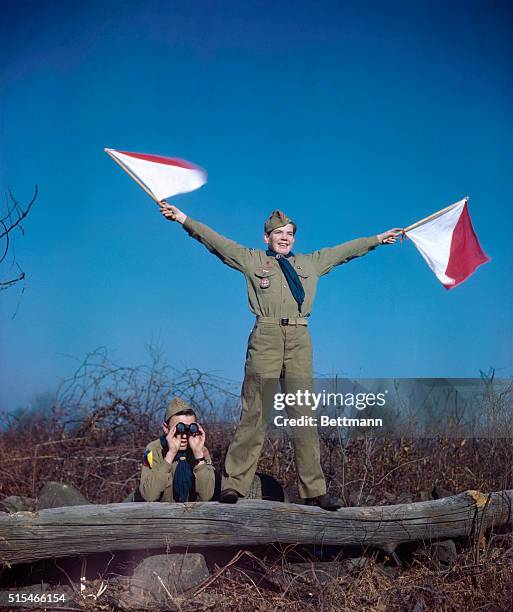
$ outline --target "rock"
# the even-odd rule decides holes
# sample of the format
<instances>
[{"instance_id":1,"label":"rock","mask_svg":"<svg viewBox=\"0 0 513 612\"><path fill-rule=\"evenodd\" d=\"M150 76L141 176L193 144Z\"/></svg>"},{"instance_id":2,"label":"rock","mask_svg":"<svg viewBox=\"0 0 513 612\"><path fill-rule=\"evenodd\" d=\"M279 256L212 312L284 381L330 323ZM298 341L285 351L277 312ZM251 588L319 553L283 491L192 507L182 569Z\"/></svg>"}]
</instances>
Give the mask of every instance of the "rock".
<instances>
[{"instance_id":1,"label":"rock","mask_svg":"<svg viewBox=\"0 0 513 612\"><path fill-rule=\"evenodd\" d=\"M324 562L292 563L285 566L285 570L292 572L295 576L299 575L303 578L317 582L322 584L330 581L334 578L338 578L347 574L341 562L332 561L331 562Z\"/></svg>"},{"instance_id":2,"label":"rock","mask_svg":"<svg viewBox=\"0 0 513 612\"><path fill-rule=\"evenodd\" d=\"M435 542L421 547L415 552L415 556L421 561L437 569L445 569L457 560L457 553L456 546L453 540L445 540L443 541Z\"/></svg>"},{"instance_id":3,"label":"rock","mask_svg":"<svg viewBox=\"0 0 513 612\"><path fill-rule=\"evenodd\" d=\"M458 558L455 542L452 540L447 540L443 541L432 543L431 549L431 553L432 557L442 564L446 565L450 565Z\"/></svg>"},{"instance_id":4,"label":"rock","mask_svg":"<svg viewBox=\"0 0 513 612\"><path fill-rule=\"evenodd\" d=\"M264 575L256 576L250 576L259 587L260 585L258 578L264 578L281 589L293 593L298 589L301 589L303 583L327 584L335 580L344 578L347 574L341 562L334 561L326 562L317 561L315 562L308 562L286 563L281 566L276 567L270 572Z\"/></svg>"},{"instance_id":5,"label":"rock","mask_svg":"<svg viewBox=\"0 0 513 612\"><path fill-rule=\"evenodd\" d=\"M364 568L370 563L370 559L361 555L360 557L350 558L345 561L345 567L348 571L355 570L359 570Z\"/></svg>"},{"instance_id":6,"label":"rock","mask_svg":"<svg viewBox=\"0 0 513 612\"><path fill-rule=\"evenodd\" d=\"M148 557L136 567L130 582L130 594L140 601L151 601L166 605L172 605L173 599L177 594L197 586L210 576L204 556L198 553L188 553L186 554L167 554Z\"/></svg>"},{"instance_id":7,"label":"rock","mask_svg":"<svg viewBox=\"0 0 513 612\"><path fill-rule=\"evenodd\" d=\"M34 511L36 508L36 500L32 498L20 496L9 496L0 501L0 511L11 513L22 511Z\"/></svg>"},{"instance_id":8,"label":"rock","mask_svg":"<svg viewBox=\"0 0 513 612\"><path fill-rule=\"evenodd\" d=\"M134 490L126 497L122 500L122 503L132 503L136 501L136 491Z\"/></svg>"},{"instance_id":9,"label":"rock","mask_svg":"<svg viewBox=\"0 0 513 612\"><path fill-rule=\"evenodd\" d=\"M89 505L90 503L79 491L69 484L51 481L44 484L39 494L38 503L38 509L46 509L66 506Z\"/></svg>"}]
</instances>

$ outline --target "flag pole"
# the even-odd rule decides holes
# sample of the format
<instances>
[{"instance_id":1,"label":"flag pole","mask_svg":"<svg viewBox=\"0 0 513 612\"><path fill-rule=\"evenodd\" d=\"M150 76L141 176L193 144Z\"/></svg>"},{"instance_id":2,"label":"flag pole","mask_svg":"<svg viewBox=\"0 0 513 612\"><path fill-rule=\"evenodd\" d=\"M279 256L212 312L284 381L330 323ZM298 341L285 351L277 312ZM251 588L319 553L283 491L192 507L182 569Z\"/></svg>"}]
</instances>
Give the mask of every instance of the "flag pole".
<instances>
[{"instance_id":1,"label":"flag pole","mask_svg":"<svg viewBox=\"0 0 513 612\"><path fill-rule=\"evenodd\" d=\"M155 196L139 179L114 156L110 153L109 149L105 148L104 150L111 158L117 164L148 194L156 203L160 205L159 200Z\"/></svg>"},{"instance_id":2,"label":"flag pole","mask_svg":"<svg viewBox=\"0 0 513 612\"><path fill-rule=\"evenodd\" d=\"M403 234L416 228L423 224L440 216L451 209L458 205L460 201L452 204L418 221L403 229ZM465 203L469 201L469 196L464 197Z\"/></svg>"}]
</instances>

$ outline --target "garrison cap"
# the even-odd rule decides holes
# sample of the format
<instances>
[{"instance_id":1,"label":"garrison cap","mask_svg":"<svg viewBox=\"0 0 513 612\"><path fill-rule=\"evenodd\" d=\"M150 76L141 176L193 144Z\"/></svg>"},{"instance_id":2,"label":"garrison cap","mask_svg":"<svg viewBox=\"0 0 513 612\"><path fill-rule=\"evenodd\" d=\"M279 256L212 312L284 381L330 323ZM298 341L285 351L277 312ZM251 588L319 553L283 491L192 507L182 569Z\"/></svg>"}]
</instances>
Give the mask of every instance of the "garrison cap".
<instances>
[{"instance_id":1,"label":"garrison cap","mask_svg":"<svg viewBox=\"0 0 513 612\"><path fill-rule=\"evenodd\" d=\"M174 397L168 404L166 409L165 420L166 422L173 416L180 412L187 410L193 410L192 406L184 400L179 397Z\"/></svg>"},{"instance_id":2,"label":"garrison cap","mask_svg":"<svg viewBox=\"0 0 513 612\"><path fill-rule=\"evenodd\" d=\"M282 227L290 223L294 226L294 233L297 227L295 223L282 211L278 210L274 210L266 221L264 227L264 231L268 234L277 228Z\"/></svg>"}]
</instances>

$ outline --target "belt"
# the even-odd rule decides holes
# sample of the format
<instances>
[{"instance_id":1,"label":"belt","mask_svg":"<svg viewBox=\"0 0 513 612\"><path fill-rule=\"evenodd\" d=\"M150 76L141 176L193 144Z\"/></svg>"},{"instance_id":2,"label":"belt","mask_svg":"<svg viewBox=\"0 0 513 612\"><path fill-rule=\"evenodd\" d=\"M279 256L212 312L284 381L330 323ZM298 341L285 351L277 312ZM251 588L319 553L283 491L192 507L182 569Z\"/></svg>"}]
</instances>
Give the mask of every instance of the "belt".
<instances>
[{"instance_id":1,"label":"belt","mask_svg":"<svg viewBox=\"0 0 513 612\"><path fill-rule=\"evenodd\" d=\"M269 323L284 326L294 325L296 326L300 325L307 326L308 322L307 318L302 317L292 318L267 317L263 316L257 316L256 323Z\"/></svg>"}]
</instances>

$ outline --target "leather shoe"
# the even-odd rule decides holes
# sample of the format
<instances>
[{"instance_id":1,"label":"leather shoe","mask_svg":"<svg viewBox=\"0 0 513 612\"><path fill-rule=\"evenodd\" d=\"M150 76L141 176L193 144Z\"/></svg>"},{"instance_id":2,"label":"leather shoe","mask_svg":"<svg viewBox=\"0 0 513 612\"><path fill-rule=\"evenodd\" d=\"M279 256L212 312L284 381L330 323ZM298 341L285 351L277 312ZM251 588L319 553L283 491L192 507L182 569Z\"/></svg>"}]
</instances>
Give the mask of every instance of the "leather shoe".
<instances>
[{"instance_id":1,"label":"leather shoe","mask_svg":"<svg viewBox=\"0 0 513 612\"><path fill-rule=\"evenodd\" d=\"M236 490L230 488L223 490L219 495L219 502L222 503L228 503L232 504L237 503L239 496L239 495Z\"/></svg>"},{"instance_id":2,"label":"leather shoe","mask_svg":"<svg viewBox=\"0 0 513 612\"><path fill-rule=\"evenodd\" d=\"M317 497L309 498L305 499L305 505L312 506L317 506L325 510L330 511L335 511L341 508L341 504L337 498L327 494L316 496Z\"/></svg>"}]
</instances>

